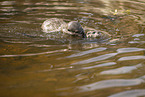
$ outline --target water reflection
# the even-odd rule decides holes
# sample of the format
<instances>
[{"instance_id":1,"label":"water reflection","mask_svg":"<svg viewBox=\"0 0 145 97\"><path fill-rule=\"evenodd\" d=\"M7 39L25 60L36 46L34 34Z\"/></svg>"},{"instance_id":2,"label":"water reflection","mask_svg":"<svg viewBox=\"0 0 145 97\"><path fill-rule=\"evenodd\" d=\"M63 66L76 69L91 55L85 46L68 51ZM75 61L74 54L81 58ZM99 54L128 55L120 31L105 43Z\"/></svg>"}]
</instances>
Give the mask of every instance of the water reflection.
<instances>
[{"instance_id":1,"label":"water reflection","mask_svg":"<svg viewBox=\"0 0 145 97\"><path fill-rule=\"evenodd\" d=\"M132 97L145 96L144 91L145 83L145 69L144 65L145 55L145 28L144 30L145 24L145 4L144 0L119 0L115 1L111 0L44 0L14 0L10 1L2 0L0 2L0 21L1 19L0 28L0 97L9 97L15 95L19 97L28 96L54 97L63 96L67 96L72 97L74 96L81 97ZM41 24L48 18L59 18L64 19L65 22L74 21L79 21L85 30L86 31L96 29L94 30L104 31L110 33L112 36L110 40L86 39L79 39L72 37L63 37L63 33L51 34L42 33ZM120 41L109 42L112 38ZM116 17L112 14L117 9ZM130 13L123 12L130 9Z\"/></svg>"},{"instance_id":2,"label":"water reflection","mask_svg":"<svg viewBox=\"0 0 145 97\"><path fill-rule=\"evenodd\" d=\"M141 48L121 48L117 50L118 53L122 53L133 52L141 51L145 51L145 49Z\"/></svg>"},{"instance_id":3,"label":"water reflection","mask_svg":"<svg viewBox=\"0 0 145 97\"><path fill-rule=\"evenodd\" d=\"M117 64L114 62L109 62L107 63L97 64L97 65L86 67L81 68L83 69L90 69L98 67L111 66ZM115 69L115 71L116 71L116 70Z\"/></svg>"},{"instance_id":4,"label":"water reflection","mask_svg":"<svg viewBox=\"0 0 145 97\"><path fill-rule=\"evenodd\" d=\"M38 53L26 54L14 55L0 55L0 57L15 57L28 56L33 56L45 54L57 53L61 52L65 51L63 52L68 51L67 49L63 49L61 50L51 51Z\"/></svg>"},{"instance_id":5,"label":"water reflection","mask_svg":"<svg viewBox=\"0 0 145 97\"><path fill-rule=\"evenodd\" d=\"M103 71L99 74L122 74L131 73L131 71L135 70L140 67L142 66L142 64L138 64L134 66L126 66L114 69Z\"/></svg>"},{"instance_id":6,"label":"water reflection","mask_svg":"<svg viewBox=\"0 0 145 97\"><path fill-rule=\"evenodd\" d=\"M129 56L127 57L123 57L117 60L120 61L130 60L134 60L143 59L144 61L145 57L145 56Z\"/></svg>"},{"instance_id":7,"label":"water reflection","mask_svg":"<svg viewBox=\"0 0 145 97\"><path fill-rule=\"evenodd\" d=\"M82 86L79 87L80 91L80 92L91 91L99 89L107 88L116 87L120 87L131 86L138 85L145 82L143 78L144 78L144 76L139 78L133 79L117 79L107 80L101 81L86 85Z\"/></svg>"},{"instance_id":8,"label":"water reflection","mask_svg":"<svg viewBox=\"0 0 145 97\"><path fill-rule=\"evenodd\" d=\"M114 94L108 97L139 97L143 96L141 97L145 96L145 89L134 89L136 90L131 90L122 92L115 94Z\"/></svg>"},{"instance_id":9,"label":"water reflection","mask_svg":"<svg viewBox=\"0 0 145 97\"><path fill-rule=\"evenodd\" d=\"M108 58L115 57L113 56L117 55L117 53L111 53L109 54L101 55L97 57L92 58L81 61L71 64L72 65L86 64L88 63L95 62L108 59Z\"/></svg>"},{"instance_id":10,"label":"water reflection","mask_svg":"<svg viewBox=\"0 0 145 97\"><path fill-rule=\"evenodd\" d=\"M85 51L75 54L65 57L67 58L77 57L81 56L92 53L103 51L107 49L108 48L97 48L93 49Z\"/></svg>"}]
</instances>

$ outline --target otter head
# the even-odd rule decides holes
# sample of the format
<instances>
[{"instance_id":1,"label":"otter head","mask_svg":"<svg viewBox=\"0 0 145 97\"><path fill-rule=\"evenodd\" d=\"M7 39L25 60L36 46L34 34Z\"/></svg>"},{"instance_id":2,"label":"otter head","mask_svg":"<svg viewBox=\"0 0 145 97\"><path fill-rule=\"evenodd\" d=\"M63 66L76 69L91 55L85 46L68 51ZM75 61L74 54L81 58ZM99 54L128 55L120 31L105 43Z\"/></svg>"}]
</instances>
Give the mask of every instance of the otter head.
<instances>
[{"instance_id":1,"label":"otter head","mask_svg":"<svg viewBox=\"0 0 145 97\"><path fill-rule=\"evenodd\" d=\"M86 36L82 27L81 24L76 21L72 21L68 23L68 28L67 29L69 33L70 31L71 35L83 37L83 38L86 37Z\"/></svg>"}]
</instances>

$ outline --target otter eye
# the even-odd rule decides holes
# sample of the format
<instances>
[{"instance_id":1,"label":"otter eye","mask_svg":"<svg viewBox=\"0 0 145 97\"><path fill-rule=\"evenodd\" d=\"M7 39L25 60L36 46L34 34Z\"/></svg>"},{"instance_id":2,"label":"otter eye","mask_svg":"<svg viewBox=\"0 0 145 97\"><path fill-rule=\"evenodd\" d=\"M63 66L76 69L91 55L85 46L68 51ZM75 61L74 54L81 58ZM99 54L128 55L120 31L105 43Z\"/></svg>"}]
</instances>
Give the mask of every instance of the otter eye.
<instances>
[{"instance_id":1,"label":"otter eye","mask_svg":"<svg viewBox=\"0 0 145 97\"><path fill-rule=\"evenodd\" d=\"M68 30L68 31L72 32L76 32L69 29Z\"/></svg>"},{"instance_id":2,"label":"otter eye","mask_svg":"<svg viewBox=\"0 0 145 97\"><path fill-rule=\"evenodd\" d=\"M97 33L95 32L91 33L93 34Z\"/></svg>"}]
</instances>

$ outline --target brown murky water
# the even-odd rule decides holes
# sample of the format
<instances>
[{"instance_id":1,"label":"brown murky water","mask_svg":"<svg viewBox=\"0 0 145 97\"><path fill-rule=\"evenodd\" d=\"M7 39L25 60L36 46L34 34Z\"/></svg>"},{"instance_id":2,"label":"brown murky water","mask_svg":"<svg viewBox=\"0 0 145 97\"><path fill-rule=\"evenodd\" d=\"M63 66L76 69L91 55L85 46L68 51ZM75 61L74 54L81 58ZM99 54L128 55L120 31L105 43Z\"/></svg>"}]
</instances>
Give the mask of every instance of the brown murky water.
<instances>
[{"instance_id":1,"label":"brown murky water","mask_svg":"<svg viewBox=\"0 0 145 97\"><path fill-rule=\"evenodd\" d=\"M143 0L79 0L12 0L8 1L2 0L0 2L0 97L74 97L72 96L81 97L144 97L145 95L145 21L145 1ZM74 20L78 21L82 24L84 28L87 27L108 32L112 35L112 39L121 38L122 40L118 42L101 41L96 39L93 40L89 39L61 38L56 37L56 35L50 35L42 32L41 27L42 22L48 18L55 18L63 18L67 22ZM119 15L115 16L109 11L113 11L118 8ZM123 13L121 12L126 10L130 10L130 14Z\"/></svg>"}]
</instances>

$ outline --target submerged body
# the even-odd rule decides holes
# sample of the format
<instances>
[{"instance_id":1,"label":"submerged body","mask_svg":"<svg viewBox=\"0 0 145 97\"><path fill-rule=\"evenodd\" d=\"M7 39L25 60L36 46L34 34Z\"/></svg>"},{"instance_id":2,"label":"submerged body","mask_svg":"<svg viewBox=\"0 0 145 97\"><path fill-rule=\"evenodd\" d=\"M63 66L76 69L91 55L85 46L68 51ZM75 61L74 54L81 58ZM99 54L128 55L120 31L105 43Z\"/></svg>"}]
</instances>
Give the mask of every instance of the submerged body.
<instances>
[{"instance_id":1,"label":"submerged body","mask_svg":"<svg viewBox=\"0 0 145 97\"><path fill-rule=\"evenodd\" d=\"M44 32L48 33L61 31L64 32L68 33L69 32L65 31L67 29L67 25L62 19L52 18L50 19L48 19L44 21L41 27L42 28Z\"/></svg>"},{"instance_id":2,"label":"submerged body","mask_svg":"<svg viewBox=\"0 0 145 97\"><path fill-rule=\"evenodd\" d=\"M80 23L76 21L72 21L68 23L65 22L61 19L56 18L52 18L50 19L46 19L48 20L44 21L41 27L42 28L44 32L48 33L55 32L61 32L72 35L79 36L83 38L87 37L88 38L96 38L107 39L111 37L111 35L106 32L102 31L93 30L89 31L86 33L84 31Z\"/></svg>"}]
</instances>

